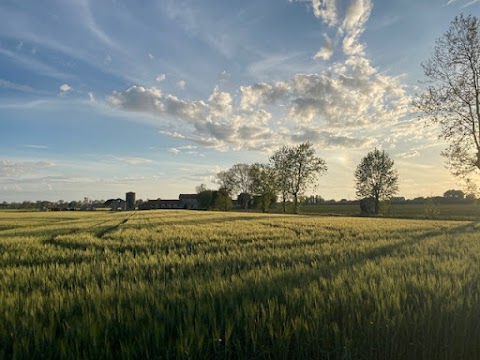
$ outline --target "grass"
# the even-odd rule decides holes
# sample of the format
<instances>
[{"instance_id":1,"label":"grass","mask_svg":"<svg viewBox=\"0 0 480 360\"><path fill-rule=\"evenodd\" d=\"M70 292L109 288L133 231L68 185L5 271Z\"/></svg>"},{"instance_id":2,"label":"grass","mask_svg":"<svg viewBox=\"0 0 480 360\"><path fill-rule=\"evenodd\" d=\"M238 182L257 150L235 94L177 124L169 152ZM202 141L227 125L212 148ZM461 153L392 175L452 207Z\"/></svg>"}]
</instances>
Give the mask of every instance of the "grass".
<instances>
[{"instance_id":1,"label":"grass","mask_svg":"<svg viewBox=\"0 0 480 360\"><path fill-rule=\"evenodd\" d=\"M480 264L479 223L470 221L427 221L399 219L297 216L267 214L173 211L116 212L22 213L0 212L0 358L59 358L260 359L480 359Z\"/></svg>"}]
</instances>

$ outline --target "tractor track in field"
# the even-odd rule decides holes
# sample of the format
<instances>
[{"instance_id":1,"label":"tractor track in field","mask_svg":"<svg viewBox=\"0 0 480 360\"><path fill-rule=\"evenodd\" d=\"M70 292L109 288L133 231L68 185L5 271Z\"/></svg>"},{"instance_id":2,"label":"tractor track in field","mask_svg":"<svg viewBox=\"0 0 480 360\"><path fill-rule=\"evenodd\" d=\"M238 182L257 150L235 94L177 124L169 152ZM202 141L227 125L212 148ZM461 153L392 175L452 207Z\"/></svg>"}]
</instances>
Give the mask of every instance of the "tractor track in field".
<instances>
[{"instance_id":1,"label":"tractor track in field","mask_svg":"<svg viewBox=\"0 0 480 360\"><path fill-rule=\"evenodd\" d=\"M72 248L82 249L86 250L86 244L84 245L65 244L65 242L58 239L59 236L67 235L71 235L77 233L85 232L89 233L89 230L100 227L104 224L110 223L113 220L109 219L107 220L103 220L85 228L81 228L71 229L66 231L62 231L54 234L48 239L43 241L43 244L56 247L73 249ZM131 215L117 223L115 225L109 226L102 230L97 232L93 232L94 236L99 239L104 240L106 234L113 232L123 225L127 223L136 213L131 214Z\"/></svg>"}]
</instances>

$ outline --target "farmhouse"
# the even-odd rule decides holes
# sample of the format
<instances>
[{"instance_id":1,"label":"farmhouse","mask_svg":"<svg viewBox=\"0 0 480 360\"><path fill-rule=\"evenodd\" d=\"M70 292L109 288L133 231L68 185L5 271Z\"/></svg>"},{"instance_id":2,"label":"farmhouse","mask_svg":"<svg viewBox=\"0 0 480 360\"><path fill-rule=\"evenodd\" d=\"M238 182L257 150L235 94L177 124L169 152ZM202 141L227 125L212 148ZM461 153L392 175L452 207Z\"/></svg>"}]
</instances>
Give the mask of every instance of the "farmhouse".
<instances>
[{"instance_id":1,"label":"farmhouse","mask_svg":"<svg viewBox=\"0 0 480 360\"><path fill-rule=\"evenodd\" d=\"M188 209L195 210L199 209L199 204L197 194L180 194L178 200L165 200L163 199L151 200L141 203L138 207L139 210L168 209ZM126 195L126 200L120 199L110 199L105 202L105 206L111 207L112 211L136 210L135 193L129 191Z\"/></svg>"},{"instance_id":2,"label":"farmhouse","mask_svg":"<svg viewBox=\"0 0 480 360\"><path fill-rule=\"evenodd\" d=\"M118 198L116 199L110 199L105 202L105 206L111 207L111 210L114 211L122 211L126 210L127 206L126 207L127 203L122 199Z\"/></svg>"},{"instance_id":3,"label":"farmhouse","mask_svg":"<svg viewBox=\"0 0 480 360\"><path fill-rule=\"evenodd\" d=\"M139 205L139 210L167 209L189 209L194 210L199 209L198 199L196 194L180 194L178 200L165 200L161 199L153 200L149 200Z\"/></svg>"}]
</instances>

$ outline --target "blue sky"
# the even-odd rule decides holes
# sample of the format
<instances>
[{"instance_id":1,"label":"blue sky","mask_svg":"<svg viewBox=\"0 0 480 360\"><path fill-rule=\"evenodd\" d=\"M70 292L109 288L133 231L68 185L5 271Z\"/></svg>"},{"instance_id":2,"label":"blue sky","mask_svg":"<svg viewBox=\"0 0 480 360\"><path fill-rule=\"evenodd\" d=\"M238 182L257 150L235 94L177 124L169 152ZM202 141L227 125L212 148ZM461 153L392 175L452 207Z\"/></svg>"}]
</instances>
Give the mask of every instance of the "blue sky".
<instances>
[{"instance_id":1,"label":"blue sky","mask_svg":"<svg viewBox=\"0 0 480 360\"><path fill-rule=\"evenodd\" d=\"M462 186L449 173L439 152L447 145L436 138L436 131L418 120L409 105L423 76L420 64L428 58L436 39L444 33L455 15L462 13L480 16L480 1L399 0L395 1L349 0L264 0L260 1L180 0L135 1L131 0L57 0L33 1L3 0L0 4L0 201L79 199L86 197L100 199L122 196L127 191L135 191L138 198L176 198L180 192L189 193L201 182L211 186L214 174L239 162L265 162L273 151L282 145L311 141L330 169L313 192L327 198L355 198L353 172L362 157L375 147L386 149L395 161L400 177L400 195L408 197L427 196Z\"/></svg>"}]
</instances>

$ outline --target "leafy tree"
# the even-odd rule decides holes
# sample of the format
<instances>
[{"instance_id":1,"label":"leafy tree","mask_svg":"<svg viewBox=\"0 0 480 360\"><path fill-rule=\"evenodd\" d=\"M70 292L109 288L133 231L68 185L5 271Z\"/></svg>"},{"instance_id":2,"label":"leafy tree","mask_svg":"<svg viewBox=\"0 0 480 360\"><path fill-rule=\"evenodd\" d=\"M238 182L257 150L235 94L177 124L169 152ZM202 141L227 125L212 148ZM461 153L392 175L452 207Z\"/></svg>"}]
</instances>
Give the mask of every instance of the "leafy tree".
<instances>
[{"instance_id":1,"label":"leafy tree","mask_svg":"<svg viewBox=\"0 0 480 360\"><path fill-rule=\"evenodd\" d=\"M293 211L298 214L298 196L300 195L316 182L319 175L323 175L328 170L324 160L315 155L315 150L310 142L306 142L290 149L289 157L290 157L291 174L290 193L293 197Z\"/></svg>"},{"instance_id":2,"label":"leafy tree","mask_svg":"<svg viewBox=\"0 0 480 360\"><path fill-rule=\"evenodd\" d=\"M208 190L206 185L203 183L199 185L195 188L197 194L199 194L203 192Z\"/></svg>"},{"instance_id":3,"label":"leafy tree","mask_svg":"<svg viewBox=\"0 0 480 360\"><path fill-rule=\"evenodd\" d=\"M201 209L208 209L214 207L214 203L213 196L214 191L213 190L209 190L206 185L202 183L203 184L201 184L195 188L197 194L197 198L200 210Z\"/></svg>"},{"instance_id":4,"label":"leafy tree","mask_svg":"<svg viewBox=\"0 0 480 360\"><path fill-rule=\"evenodd\" d=\"M356 180L356 193L359 198L372 198L374 202L374 213L378 215L380 208L380 200L384 200L389 199L398 192L398 176L396 171L393 167L394 163L385 151L380 151L376 148L364 157L354 173Z\"/></svg>"},{"instance_id":5,"label":"leafy tree","mask_svg":"<svg viewBox=\"0 0 480 360\"><path fill-rule=\"evenodd\" d=\"M251 194L252 181L250 175L250 165L246 164L234 164L226 173L226 181L228 182L228 186L231 188L232 192L239 194L244 194L241 199L247 199L252 196L246 196ZM248 209L248 205L249 201L243 201L243 204L245 211Z\"/></svg>"},{"instance_id":6,"label":"leafy tree","mask_svg":"<svg viewBox=\"0 0 480 360\"><path fill-rule=\"evenodd\" d=\"M230 198L230 208L231 206L231 201L230 196L233 191L233 186L230 173L226 171L220 171L216 176L216 181L220 186L219 191L218 189L218 194L215 198L215 208L220 201L218 200L221 198L223 202L223 207L224 211L228 211L229 208L228 203Z\"/></svg>"},{"instance_id":7,"label":"leafy tree","mask_svg":"<svg viewBox=\"0 0 480 360\"><path fill-rule=\"evenodd\" d=\"M453 189L445 192L443 195L444 198L459 199L464 199L465 197L465 195L463 191L461 190L453 190Z\"/></svg>"},{"instance_id":8,"label":"leafy tree","mask_svg":"<svg viewBox=\"0 0 480 360\"><path fill-rule=\"evenodd\" d=\"M312 143L306 142L294 147L290 148L288 152L288 159L290 186L288 192L294 197L294 205L293 209L295 213L298 213L298 197L310 187L315 184L319 175L321 175L327 171L327 167L324 160L316 156Z\"/></svg>"},{"instance_id":9,"label":"leafy tree","mask_svg":"<svg viewBox=\"0 0 480 360\"><path fill-rule=\"evenodd\" d=\"M232 205L232 201L228 193L228 189L227 191L226 188L221 187L218 191L218 193L216 197L215 198L215 202L214 206L216 209L220 209L224 211L227 211L231 209Z\"/></svg>"},{"instance_id":10,"label":"leafy tree","mask_svg":"<svg viewBox=\"0 0 480 360\"><path fill-rule=\"evenodd\" d=\"M272 202L276 197L277 189L277 185L275 169L268 164L263 164L255 163L250 168L250 176L252 180L252 191L258 198L257 203L262 211L262 212L266 212L270 207Z\"/></svg>"},{"instance_id":11,"label":"leafy tree","mask_svg":"<svg viewBox=\"0 0 480 360\"><path fill-rule=\"evenodd\" d=\"M200 209L209 209L213 204L213 191L211 190L204 190L197 194L197 197Z\"/></svg>"},{"instance_id":12,"label":"leafy tree","mask_svg":"<svg viewBox=\"0 0 480 360\"><path fill-rule=\"evenodd\" d=\"M276 187L281 196L282 200L282 207L284 214L286 211L286 202L288 198L291 181L291 163L290 165L291 158L290 153L292 149L284 145L274 153L270 158L270 163L275 173L275 181Z\"/></svg>"},{"instance_id":13,"label":"leafy tree","mask_svg":"<svg viewBox=\"0 0 480 360\"><path fill-rule=\"evenodd\" d=\"M454 175L466 177L476 170L480 170L480 29L479 20L474 16L465 16L461 15L454 18L448 31L437 40L432 56L426 63L422 64L427 79L428 88L414 103L419 110L434 124L440 125L441 131L440 137L449 141L450 145L442 154L447 158L447 163Z\"/></svg>"},{"instance_id":14,"label":"leafy tree","mask_svg":"<svg viewBox=\"0 0 480 360\"><path fill-rule=\"evenodd\" d=\"M361 199L359 204L360 206L361 211L361 215L374 215L375 213L375 201L373 198L369 197L364 197L366 198Z\"/></svg>"}]
</instances>

